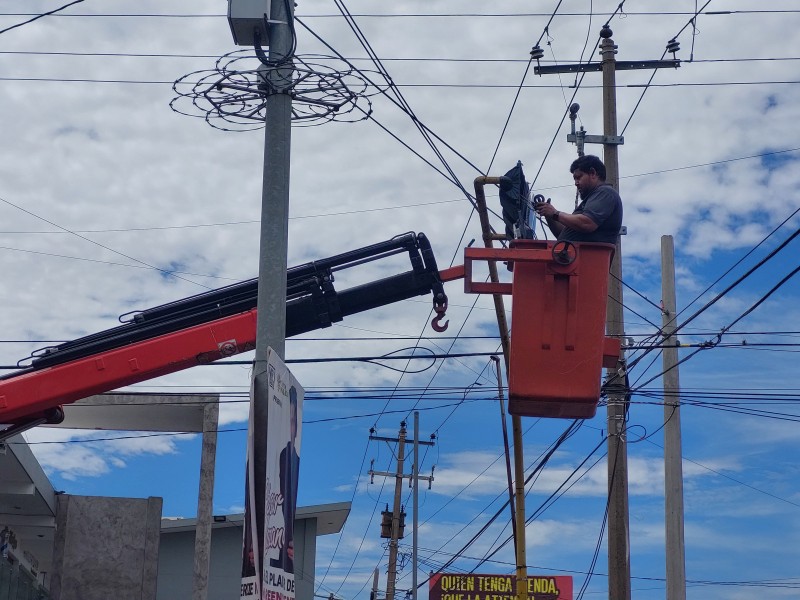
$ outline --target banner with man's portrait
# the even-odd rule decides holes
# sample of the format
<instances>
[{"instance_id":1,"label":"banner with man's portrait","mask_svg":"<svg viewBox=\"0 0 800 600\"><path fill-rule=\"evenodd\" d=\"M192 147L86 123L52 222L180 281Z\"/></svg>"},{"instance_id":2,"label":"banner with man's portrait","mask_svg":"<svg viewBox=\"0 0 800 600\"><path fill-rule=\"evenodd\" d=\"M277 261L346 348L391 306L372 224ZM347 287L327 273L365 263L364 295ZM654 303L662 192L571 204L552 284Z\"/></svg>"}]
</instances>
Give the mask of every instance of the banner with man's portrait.
<instances>
[{"instance_id":1,"label":"banner with man's portrait","mask_svg":"<svg viewBox=\"0 0 800 600\"><path fill-rule=\"evenodd\" d=\"M265 540L262 567L261 600L295 600L295 553L294 526L299 476L302 409L304 390L277 354L270 348L268 352L268 387L269 396L266 467L266 494L264 510L264 528Z\"/></svg>"}]
</instances>

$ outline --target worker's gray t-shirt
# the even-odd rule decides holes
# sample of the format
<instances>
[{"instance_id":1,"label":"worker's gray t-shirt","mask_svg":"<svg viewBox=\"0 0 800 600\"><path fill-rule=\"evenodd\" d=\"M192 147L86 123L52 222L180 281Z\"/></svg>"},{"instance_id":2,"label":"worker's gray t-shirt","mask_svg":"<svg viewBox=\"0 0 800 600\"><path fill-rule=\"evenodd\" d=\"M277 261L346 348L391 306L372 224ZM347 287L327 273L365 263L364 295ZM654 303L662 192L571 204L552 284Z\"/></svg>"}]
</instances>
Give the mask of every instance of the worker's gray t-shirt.
<instances>
[{"instance_id":1,"label":"worker's gray t-shirt","mask_svg":"<svg viewBox=\"0 0 800 600\"><path fill-rule=\"evenodd\" d=\"M598 225L597 229L592 232L583 232L571 229L566 225L557 239L578 242L598 242L615 243L622 225L623 210L620 195L608 184L601 184L591 192L587 198L581 202L572 214L582 214L588 217Z\"/></svg>"}]
</instances>

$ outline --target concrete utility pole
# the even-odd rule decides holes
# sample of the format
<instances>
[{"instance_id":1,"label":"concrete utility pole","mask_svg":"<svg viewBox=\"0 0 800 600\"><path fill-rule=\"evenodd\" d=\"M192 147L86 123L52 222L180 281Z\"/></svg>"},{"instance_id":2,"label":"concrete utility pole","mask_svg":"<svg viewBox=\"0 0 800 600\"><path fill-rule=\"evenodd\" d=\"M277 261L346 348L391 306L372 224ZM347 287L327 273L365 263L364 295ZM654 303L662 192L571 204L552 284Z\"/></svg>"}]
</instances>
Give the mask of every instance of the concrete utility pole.
<instances>
[{"instance_id":1,"label":"concrete utility pole","mask_svg":"<svg viewBox=\"0 0 800 600\"><path fill-rule=\"evenodd\" d=\"M378 589L379 571L376 567L373 574L373 582L370 600L378 600Z\"/></svg>"},{"instance_id":2,"label":"concrete utility pole","mask_svg":"<svg viewBox=\"0 0 800 600\"><path fill-rule=\"evenodd\" d=\"M208 583L210 567L211 551L213 496L217 442L217 433L219 422L219 397L214 401L208 402L203 406L202 445L200 482L198 498L197 520L195 538L195 550L193 570L193 585L192 600L206 600L208 596Z\"/></svg>"},{"instance_id":3,"label":"concrete utility pole","mask_svg":"<svg viewBox=\"0 0 800 600\"><path fill-rule=\"evenodd\" d=\"M386 592L385 600L394 600L397 572L398 541L400 536L402 482L405 478L409 478L411 483L414 487L414 514L413 555L416 559L418 521L417 516L418 507L417 486L420 479L428 481L430 485L433 480L433 476L418 476L418 445L434 446L434 441L419 441L419 414L415 411L414 448L414 464L412 474L404 475L405 445L407 434L405 421L401 422L401 426L398 438L392 438L370 435L370 440L384 441L388 443L398 443L396 473L370 470L369 473L372 479L375 475L395 477L395 491L390 534ZM414 597L416 597L416 564L414 564L413 584L414 588ZM377 593L377 575L373 585Z\"/></svg>"},{"instance_id":4,"label":"concrete utility pole","mask_svg":"<svg viewBox=\"0 0 800 600\"><path fill-rule=\"evenodd\" d=\"M615 369L608 369L606 390L608 399L607 413L608 441L608 546L609 598L615 600L627 600L631 599L627 452L625 424L628 392L625 371L625 361L623 356ZM599 66L595 63L537 67L534 73L541 74L593 71L603 71L603 101L604 129L603 136L585 135L582 131L579 140L574 132L568 141L584 143L602 143L604 148L604 163L606 167L606 180L614 189L619 190L618 146L624 143L623 137L617 135L616 92L616 70L648 69L668 67L677 68L681 62L676 59L651 61L615 61L617 47L611 38L612 32L607 24L602 27L600 50L602 61ZM620 236L617 236L615 254L611 264L607 310L607 335L623 339L624 327ZM574 104L570 109L571 120L580 108Z\"/></svg>"},{"instance_id":5,"label":"concrete utility pole","mask_svg":"<svg viewBox=\"0 0 800 600\"><path fill-rule=\"evenodd\" d=\"M680 414L680 388L678 364L678 341L674 335L677 317L674 260L674 244L672 236L661 236L662 293L663 370L664 408L665 510L667 600L685 600L686 594L682 460L682 448Z\"/></svg>"},{"instance_id":6,"label":"concrete utility pole","mask_svg":"<svg viewBox=\"0 0 800 600\"><path fill-rule=\"evenodd\" d=\"M268 86L272 91L266 98L266 117L257 305L258 309L253 379L254 391L254 420L253 424L255 491L255 507L259 555L264 556L264 516L268 407L267 350L270 346L282 360L285 356L286 304L291 126L291 98L289 94L293 71L292 64L289 60L282 67L267 70ZM275 64L280 63L289 56L293 45L293 32L289 25L294 3L283 0L271 0L269 62Z\"/></svg>"}]
</instances>

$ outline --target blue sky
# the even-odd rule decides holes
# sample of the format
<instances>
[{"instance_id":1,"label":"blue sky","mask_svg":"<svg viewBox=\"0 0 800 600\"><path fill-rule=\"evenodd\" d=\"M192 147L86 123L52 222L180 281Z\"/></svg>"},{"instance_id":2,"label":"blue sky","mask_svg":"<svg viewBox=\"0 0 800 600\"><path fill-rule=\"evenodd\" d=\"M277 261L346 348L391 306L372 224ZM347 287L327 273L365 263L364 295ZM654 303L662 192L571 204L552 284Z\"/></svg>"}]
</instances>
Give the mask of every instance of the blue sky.
<instances>
[{"instance_id":1,"label":"blue sky","mask_svg":"<svg viewBox=\"0 0 800 600\"><path fill-rule=\"evenodd\" d=\"M116 325L116 316L257 275L263 134L224 132L170 110L172 80L213 67L215 58L233 50L222 0L99 3L87 0L61 15L0 34L1 102L5 148L0 173L4 284L0 289L6 324L0 364L11 365L48 340L66 340ZM797 231L798 91L794 80L800 15L791 1L760 2L711 0L709 12L680 34L682 68L659 71L636 109L650 71L618 73L618 108L626 144L620 149L621 191L626 206L623 278L641 297L626 289L626 334L639 342L660 323L659 237L675 236L678 305L688 317ZM724 343L749 345L703 350L682 366L687 575L690 599L789 598L795 595L800 495L797 472L796 385L796 348L755 343L794 344L800 334L799 283L793 278L723 338ZM421 577L461 548L504 502L505 471L494 375L482 356L448 361L412 375L365 363L320 363L292 368L307 391L299 504L354 501L344 534L318 540L320 594L366 599L374 567L386 568L378 524L393 482L368 483L367 469L394 470L390 448L368 440L370 427L392 437L417 398L386 400L393 388L443 388L442 397L420 400L422 437L437 433L437 445L424 456L423 474L436 464L434 487L421 493ZM509 0L499 6L443 0L382 6L360 0L346 4L356 14L447 14L439 17L356 17L380 57L462 59L385 61L418 118L476 165L498 176L522 159L533 190L551 197L561 211L570 209L574 196L567 166L576 154L561 119L574 91L572 78L528 75L496 157L492 157L531 51L558 2ZM460 190L370 121L293 129L289 262L295 264L351 250L413 229L429 235L441 267L459 261L460 247L481 233ZM33 447L57 488L74 494L164 497L164 516L195 516L199 454L198 436L148 436L114 442L84 440L109 433L38 430L28 435ZM381 355L412 346L419 335L434 352L492 352L498 346L491 299L466 296L452 282L449 337L460 331L461 340L433 339L425 297L349 318L340 325L287 342L287 358ZM632 401L629 423L631 560L635 598L664 598L663 494L660 378ZM606 497L604 444L585 464L598 463L528 528L528 560L534 572L572 573L580 590L600 534ZM249 368L240 366L204 367L130 388L142 392L216 391L224 393L214 512L242 511ZM655 59L696 10L692 0L671 2L669 14L646 3L629 0L611 23L621 60ZM708 342L797 266L797 240L681 332L683 344ZM589 30L588 58L600 27L620 2L567 0L541 39L546 64L578 62ZM603 408L557 451L527 496L530 512L544 501L604 438ZM299 2L297 15L348 57L365 57L353 34L329 1ZM377 119L428 160L436 161L407 116L378 95L371 106ZM600 75L587 75L577 94L582 125L593 135L602 131ZM525 419L525 454L528 465L565 430L567 421ZM463 555L480 558L507 535L505 512ZM772 418L691 405L707 393L722 393L739 408L780 412ZM604 541L585 598L602 598L606 592ZM6 0L6 12L41 12L61 5L48 0ZM654 352L635 366L630 378L634 386L661 372ZM503 573L513 570L513 552L506 546L479 570ZM444 155L467 190L478 172L449 151ZM340 280L374 281L394 269L366 265ZM310 36L299 31L298 53L328 52ZM788 217L789 221L719 282L714 282ZM452 568L469 571L478 561L463 557ZM399 589L410 587L409 565L403 567ZM0 29L25 18L0 15ZM452 15L468 12L506 15L467 18ZM145 264L181 272L168 278ZM184 17L90 16L180 14Z\"/></svg>"}]
</instances>

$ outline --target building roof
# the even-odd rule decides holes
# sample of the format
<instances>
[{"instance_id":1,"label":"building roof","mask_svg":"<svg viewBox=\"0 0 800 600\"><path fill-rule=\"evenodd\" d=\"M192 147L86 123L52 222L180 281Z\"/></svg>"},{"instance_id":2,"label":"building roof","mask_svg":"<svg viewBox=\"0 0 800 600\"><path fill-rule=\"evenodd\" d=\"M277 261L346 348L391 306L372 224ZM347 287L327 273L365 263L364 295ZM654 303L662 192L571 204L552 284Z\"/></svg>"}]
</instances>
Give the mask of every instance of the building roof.
<instances>
[{"instance_id":1,"label":"building roof","mask_svg":"<svg viewBox=\"0 0 800 600\"><path fill-rule=\"evenodd\" d=\"M8 439L4 445L0 446L0 528L7 525L14 533L20 548L27 550L38 558L40 571L50 571L55 520L56 493L42 468L22 436L17 435Z\"/></svg>"},{"instance_id":2,"label":"building roof","mask_svg":"<svg viewBox=\"0 0 800 600\"><path fill-rule=\"evenodd\" d=\"M326 535L340 532L351 510L351 502L340 502L327 504L297 507L296 514L296 520L317 519L317 536ZM194 531L196 524L196 518L185 518L168 517L162 518L161 527L162 534L186 531ZM214 515L212 529L230 527L241 527L244 519L244 513L237 513L226 515Z\"/></svg>"}]
</instances>

